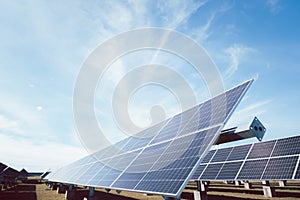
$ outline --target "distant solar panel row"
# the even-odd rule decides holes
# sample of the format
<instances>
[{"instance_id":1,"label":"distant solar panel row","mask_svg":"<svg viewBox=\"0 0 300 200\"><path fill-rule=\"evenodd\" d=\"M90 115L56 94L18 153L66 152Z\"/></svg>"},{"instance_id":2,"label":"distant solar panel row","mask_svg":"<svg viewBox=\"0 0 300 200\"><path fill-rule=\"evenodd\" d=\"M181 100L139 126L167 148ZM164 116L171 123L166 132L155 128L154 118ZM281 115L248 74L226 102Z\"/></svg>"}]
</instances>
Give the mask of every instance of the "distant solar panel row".
<instances>
[{"instance_id":1,"label":"distant solar panel row","mask_svg":"<svg viewBox=\"0 0 300 200\"><path fill-rule=\"evenodd\" d=\"M224 124L228 119L231 114L252 82L251 80L188 110L139 133L135 136L143 136L142 138L138 137L130 137L91 156L86 157L50 174L47 178L49 181L105 188L153 193L171 196L178 196L185 187L196 168L200 163L200 158L207 152L218 136ZM151 136L153 132L158 134Z\"/></svg>"},{"instance_id":2,"label":"distant solar panel row","mask_svg":"<svg viewBox=\"0 0 300 200\"><path fill-rule=\"evenodd\" d=\"M300 136L293 137L246 145L238 146L210 151L203 160L193 176L191 180L283 180L300 179L300 168L299 164L300 154Z\"/></svg>"}]
</instances>

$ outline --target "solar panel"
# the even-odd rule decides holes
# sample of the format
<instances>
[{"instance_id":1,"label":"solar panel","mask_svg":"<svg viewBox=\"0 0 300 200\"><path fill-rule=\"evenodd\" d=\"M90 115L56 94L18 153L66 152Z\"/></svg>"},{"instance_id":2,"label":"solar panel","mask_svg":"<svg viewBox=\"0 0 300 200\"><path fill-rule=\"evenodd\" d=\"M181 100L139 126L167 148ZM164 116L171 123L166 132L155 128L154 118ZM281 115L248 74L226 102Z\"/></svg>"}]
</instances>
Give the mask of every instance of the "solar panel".
<instances>
[{"instance_id":1,"label":"solar panel","mask_svg":"<svg viewBox=\"0 0 300 200\"><path fill-rule=\"evenodd\" d=\"M225 163L222 168L217 177L216 178L216 179L227 180L234 180L236 175L240 168L243 162L228 162L230 163Z\"/></svg>"},{"instance_id":2,"label":"solar panel","mask_svg":"<svg viewBox=\"0 0 300 200\"><path fill-rule=\"evenodd\" d=\"M141 192L158 194L170 196L176 196L180 195L202 159L205 155L220 133L222 128L252 82L252 79L228 91L190 109L139 133L137 135L150 136L141 138L130 137L116 144L92 155L86 157L50 174L48 178L49 181L75 184L88 186ZM157 133L154 137L151 133Z\"/></svg>"},{"instance_id":3,"label":"solar panel","mask_svg":"<svg viewBox=\"0 0 300 200\"><path fill-rule=\"evenodd\" d=\"M214 180L217 176L223 165L223 163L219 163L221 164L209 164L206 168L202 174L200 178L202 180Z\"/></svg>"},{"instance_id":4,"label":"solar panel","mask_svg":"<svg viewBox=\"0 0 300 200\"><path fill-rule=\"evenodd\" d=\"M205 169L207 165L208 164L203 164L199 165L192 177L191 179L193 180L197 180L199 177L200 176L201 176Z\"/></svg>"},{"instance_id":5,"label":"solar panel","mask_svg":"<svg viewBox=\"0 0 300 200\"><path fill-rule=\"evenodd\" d=\"M207 155L214 155L214 159L207 159L204 163L204 159L193 176L191 180L287 180L300 179L300 168L299 164L300 158L300 136L286 138L252 144L236 146L233 148L227 157L227 154L231 148L227 148L215 150L211 150ZM209 164L207 168L206 167L207 160L209 160ZM217 166L219 170L218 173L213 170L217 170Z\"/></svg>"},{"instance_id":6,"label":"solar panel","mask_svg":"<svg viewBox=\"0 0 300 200\"><path fill-rule=\"evenodd\" d=\"M258 158L269 157L271 154L274 147L276 141L269 141L267 142L259 143L255 143L250 152L248 159L254 158Z\"/></svg>"},{"instance_id":7,"label":"solar panel","mask_svg":"<svg viewBox=\"0 0 300 200\"><path fill-rule=\"evenodd\" d=\"M288 157L274 158L270 159L268 163L264 174L263 175L262 179L273 180L273 179L282 180L288 180L292 179L294 171L295 171L296 164L299 156L291 156L293 157Z\"/></svg>"},{"instance_id":8,"label":"solar panel","mask_svg":"<svg viewBox=\"0 0 300 200\"><path fill-rule=\"evenodd\" d=\"M268 159L264 159L262 160L254 160L246 161L237 177L238 180L260 180L264 171L266 167L266 165L268 161Z\"/></svg>"},{"instance_id":9,"label":"solar panel","mask_svg":"<svg viewBox=\"0 0 300 200\"><path fill-rule=\"evenodd\" d=\"M211 162L222 162L226 160L227 160L227 158L232 150L232 148L226 148L224 149L218 149Z\"/></svg>"},{"instance_id":10,"label":"solar panel","mask_svg":"<svg viewBox=\"0 0 300 200\"><path fill-rule=\"evenodd\" d=\"M298 163L298 169L297 167L296 173L294 179L298 179L299 181L300 177L300 166ZM299 161L298 160L298 162L299 162Z\"/></svg>"},{"instance_id":11,"label":"solar panel","mask_svg":"<svg viewBox=\"0 0 300 200\"><path fill-rule=\"evenodd\" d=\"M275 146L274 150L272 154L272 157L279 156L292 155L296 154L300 154L300 147L299 149L300 143L300 137L293 137L291 138L287 138L278 140Z\"/></svg>"},{"instance_id":12,"label":"solar panel","mask_svg":"<svg viewBox=\"0 0 300 200\"><path fill-rule=\"evenodd\" d=\"M251 148L251 147L250 143L249 145L245 145L233 147L233 149L227 159L227 161L241 160L245 159L248 153L250 148Z\"/></svg>"},{"instance_id":13,"label":"solar panel","mask_svg":"<svg viewBox=\"0 0 300 200\"><path fill-rule=\"evenodd\" d=\"M202 163L206 163L210 162L210 161L214 154L215 154L216 150L211 150L211 152L210 150L204 158L203 157Z\"/></svg>"}]
</instances>

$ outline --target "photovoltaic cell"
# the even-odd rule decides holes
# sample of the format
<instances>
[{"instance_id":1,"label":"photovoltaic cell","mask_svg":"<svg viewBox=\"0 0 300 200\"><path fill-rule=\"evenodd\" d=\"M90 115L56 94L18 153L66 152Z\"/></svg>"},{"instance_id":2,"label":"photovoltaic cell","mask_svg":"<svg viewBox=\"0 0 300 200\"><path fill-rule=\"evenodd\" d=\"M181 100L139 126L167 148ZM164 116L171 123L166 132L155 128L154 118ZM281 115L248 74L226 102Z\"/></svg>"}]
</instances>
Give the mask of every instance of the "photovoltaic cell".
<instances>
[{"instance_id":1,"label":"photovoltaic cell","mask_svg":"<svg viewBox=\"0 0 300 200\"><path fill-rule=\"evenodd\" d=\"M296 173L294 179L300 180L300 165L298 165Z\"/></svg>"},{"instance_id":2,"label":"photovoltaic cell","mask_svg":"<svg viewBox=\"0 0 300 200\"><path fill-rule=\"evenodd\" d=\"M169 196L176 196L181 193L196 169L195 167L200 164L200 160L217 138L222 128L248 88L252 81L249 81L230 90L169 119L126 139L119 142L113 146L108 147L98 152L91 156L84 158L53 173L49 177L48 181L69 183L88 186L138 191L146 193L157 193Z\"/></svg>"},{"instance_id":3,"label":"photovoltaic cell","mask_svg":"<svg viewBox=\"0 0 300 200\"><path fill-rule=\"evenodd\" d=\"M191 179L194 180L200 179L199 178L203 172L207 165L206 164L203 164L199 165L199 166L193 175Z\"/></svg>"},{"instance_id":4,"label":"photovoltaic cell","mask_svg":"<svg viewBox=\"0 0 300 200\"><path fill-rule=\"evenodd\" d=\"M214 154L215 154L216 150L213 150L209 151L205 157L203 159L201 163L208 163L211 159Z\"/></svg>"},{"instance_id":5,"label":"photovoltaic cell","mask_svg":"<svg viewBox=\"0 0 300 200\"><path fill-rule=\"evenodd\" d=\"M225 163L222 168L216 179L223 180L234 180L240 168L241 168L242 162L228 162L230 163Z\"/></svg>"},{"instance_id":6,"label":"photovoltaic cell","mask_svg":"<svg viewBox=\"0 0 300 200\"><path fill-rule=\"evenodd\" d=\"M239 174L237 179L244 180L260 180L264 171L265 168L268 161L268 159L263 159L265 160L258 160L246 161L242 168L242 169Z\"/></svg>"},{"instance_id":7,"label":"photovoltaic cell","mask_svg":"<svg viewBox=\"0 0 300 200\"><path fill-rule=\"evenodd\" d=\"M214 180L217 176L223 165L223 163L219 164L209 164L205 170L202 174L200 178L200 180Z\"/></svg>"},{"instance_id":8,"label":"photovoltaic cell","mask_svg":"<svg viewBox=\"0 0 300 200\"><path fill-rule=\"evenodd\" d=\"M229 148L226 148L217 150L212 150L206 155L214 155L215 160L211 159L203 160L191 180L200 180L203 178L206 180L227 180L287 180L300 179L300 167L299 163L300 159L300 143L299 145L300 136L295 137L293 137L276 140L245 145L235 146L229 154L226 160L225 159ZM214 166L213 168L208 170L204 177L204 173L200 176L204 169L208 161L210 161L210 167ZM218 167L223 164L218 173L217 177L214 177Z\"/></svg>"},{"instance_id":9,"label":"photovoltaic cell","mask_svg":"<svg viewBox=\"0 0 300 200\"><path fill-rule=\"evenodd\" d=\"M233 147L233 149L227 159L227 161L242 160L244 160L246 157L251 147L251 144L247 145L245 145Z\"/></svg>"},{"instance_id":10,"label":"photovoltaic cell","mask_svg":"<svg viewBox=\"0 0 300 200\"><path fill-rule=\"evenodd\" d=\"M202 147L205 143L203 142L206 136L216 130L210 130L212 131L207 130L207 131L197 133L195 138L190 142L193 135L185 136L181 138L175 139L173 143L155 163L153 164L152 169L158 169L153 171L149 170L146 174L141 180L139 184L134 188L137 190L141 190L143 187L143 182L147 182L156 180L164 182L172 180L184 181L188 177L189 173L198 160L199 158L199 153ZM181 152L182 146L184 146L188 143L190 147L187 151ZM181 185L175 184L168 189L172 190L177 187L181 187ZM159 184L158 184L151 187L156 189L154 190L159 190ZM159 167L166 165L163 163L172 163L162 168ZM178 153L183 155L179 158L177 158Z\"/></svg>"},{"instance_id":11,"label":"photovoltaic cell","mask_svg":"<svg viewBox=\"0 0 300 200\"><path fill-rule=\"evenodd\" d=\"M281 156L290 155L300 154L300 147L299 149L300 143L300 137L296 136L298 137L292 137L283 139L279 139L276 144L274 150L272 154L273 157L277 156Z\"/></svg>"},{"instance_id":12,"label":"photovoltaic cell","mask_svg":"<svg viewBox=\"0 0 300 200\"><path fill-rule=\"evenodd\" d=\"M232 150L232 146L231 148L219 149L218 149L216 153L212 159L211 162L221 162L225 161Z\"/></svg>"},{"instance_id":13,"label":"photovoltaic cell","mask_svg":"<svg viewBox=\"0 0 300 200\"><path fill-rule=\"evenodd\" d=\"M270 159L268 163L265 171L263 175L262 179L271 180L288 180L292 179L293 174L295 169L298 158L298 156L292 156L294 157L290 157L274 158Z\"/></svg>"},{"instance_id":14,"label":"photovoltaic cell","mask_svg":"<svg viewBox=\"0 0 300 200\"><path fill-rule=\"evenodd\" d=\"M255 143L251 150L250 155L249 153L248 159L254 158L258 158L269 157L271 154L274 147L276 141L269 141L267 142L259 143Z\"/></svg>"}]
</instances>

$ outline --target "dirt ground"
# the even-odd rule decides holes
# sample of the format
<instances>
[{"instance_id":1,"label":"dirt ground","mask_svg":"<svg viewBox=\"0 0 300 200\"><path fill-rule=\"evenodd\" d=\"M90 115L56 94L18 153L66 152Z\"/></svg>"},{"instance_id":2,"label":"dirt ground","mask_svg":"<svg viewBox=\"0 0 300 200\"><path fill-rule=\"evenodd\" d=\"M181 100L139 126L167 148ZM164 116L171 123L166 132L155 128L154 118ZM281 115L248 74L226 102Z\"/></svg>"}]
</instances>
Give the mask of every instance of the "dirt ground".
<instances>
[{"instance_id":1,"label":"dirt ground","mask_svg":"<svg viewBox=\"0 0 300 200\"><path fill-rule=\"evenodd\" d=\"M43 183L31 181L26 183L21 183L16 186L7 189L0 192L0 200L61 200L65 199L65 194L63 193L58 194L56 190L51 190ZM208 197L209 200L234 200L257 199L270 199L263 196L262 187L260 183L253 183L253 188L249 190L245 189L243 186L236 186L232 184L226 184L222 182L211 182L209 186ZM136 199L153 200L162 200L163 198L157 195L153 195L151 196L133 192L121 192L121 194L117 194L115 190L108 193L103 189L96 189L95 193L98 199L111 200L132 200ZM275 200L279 199L284 200L300 199L300 182L288 182L287 186L283 188L278 186L276 182L271 183L275 188L277 197L270 198ZM182 195L182 199L193 199L193 193L196 189L196 184L191 182L184 191ZM76 200L82 200L84 196L87 196L88 190L82 187L78 187L76 194Z\"/></svg>"}]
</instances>

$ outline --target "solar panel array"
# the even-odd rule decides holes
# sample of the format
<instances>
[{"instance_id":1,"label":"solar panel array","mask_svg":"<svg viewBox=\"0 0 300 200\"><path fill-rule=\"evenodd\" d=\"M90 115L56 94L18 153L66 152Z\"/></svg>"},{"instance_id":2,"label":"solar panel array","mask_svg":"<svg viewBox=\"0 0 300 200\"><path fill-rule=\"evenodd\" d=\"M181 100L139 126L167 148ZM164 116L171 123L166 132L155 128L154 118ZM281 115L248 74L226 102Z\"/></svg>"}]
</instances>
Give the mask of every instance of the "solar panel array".
<instances>
[{"instance_id":1,"label":"solar panel array","mask_svg":"<svg viewBox=\"0 0 300 200\"><path fill-rule=\"evenodd\" d=\"M136 135L141 137L130 137L93 155L88 156L56 171L47 176L49 181L105 188L134 191L172 196L178 196L185 187L194 172L199 164L202 157L207 152L218 136L222 128L252 82L252 79L230 90L207 101L139 133ZM159 132L154 137L143 137L150 135L154 132ZM217 111L215 116L212 110Z\"/></svg>"},{"instance_id":2,"label":"solar panel array","mask_svg":"<svg viewBox=\"0 0 300 200\"><path fill-rule=\"evenodd\" d=\"M20 174L21 173L16 170L2 163L0 163L0 184L6 184L6 182L10 182L10 183L16 179Z\"/></svg>"},{"instance_id":3,"label":"solar panel array","mask_svg":"<svg viewBox=\"0 0 300 200\"><path fill-rule=\"evenodd\" d=\"M300 179L300 168L299 164L300 156L300 136L296 136L287 138L263 142L226 148L210 151L199 166L192 178L192 180L285 180Z\"/></svg>"}]
</instances>

